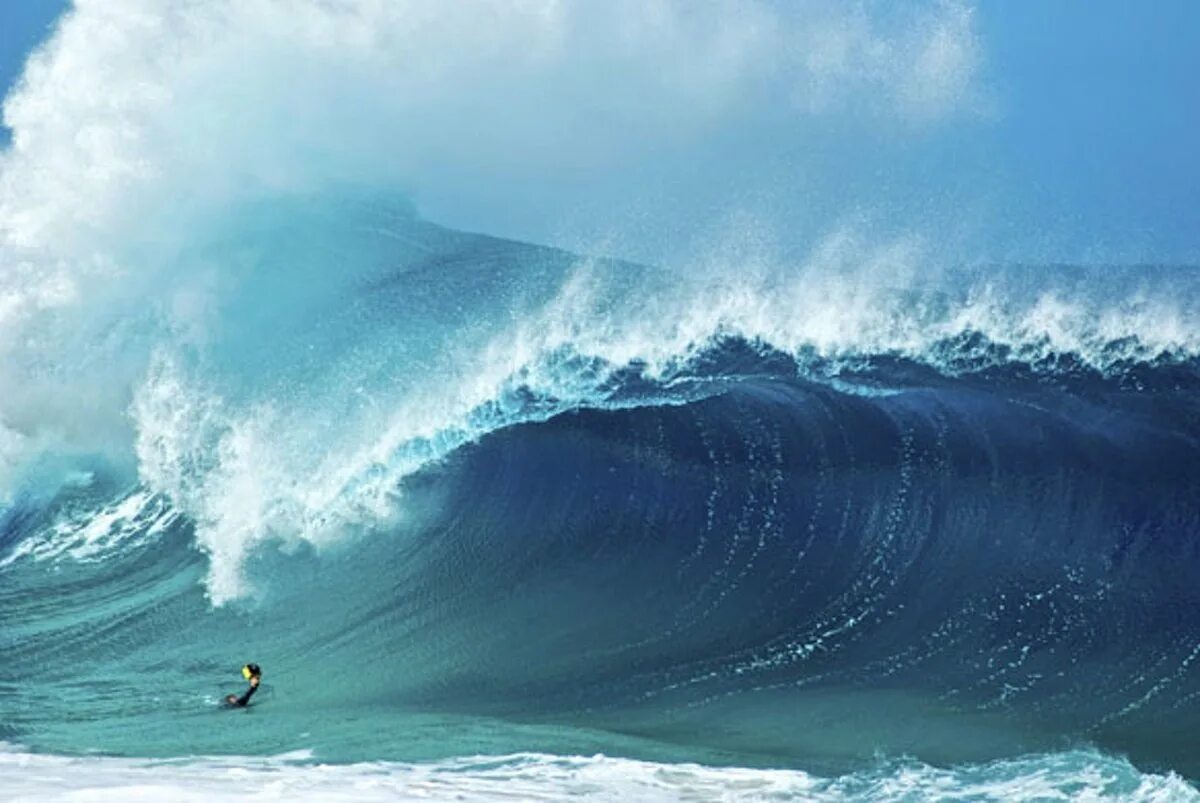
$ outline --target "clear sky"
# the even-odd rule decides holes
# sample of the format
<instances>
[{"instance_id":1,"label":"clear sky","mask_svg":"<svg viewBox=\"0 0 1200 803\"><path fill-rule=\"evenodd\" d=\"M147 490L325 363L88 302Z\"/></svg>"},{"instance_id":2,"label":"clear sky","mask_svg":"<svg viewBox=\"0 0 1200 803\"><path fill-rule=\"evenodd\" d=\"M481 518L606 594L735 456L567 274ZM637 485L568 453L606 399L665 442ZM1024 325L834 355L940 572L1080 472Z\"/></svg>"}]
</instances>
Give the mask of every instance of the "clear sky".
<instances>
[{"instance_id":1,"label":"clear sky","mask_svg":"<svg viewBox=\"0 0 1200 803\"><path fill-rule=\"evenodd\" d=\"M893 228L926 224L932 229L952 218L981 220L974 244L973 255L1005 260L1051 260L1200 262L1200 2L1189 0L1058 2L996 0L970 5L979 54L977 112L914 133L885 126L808 125L802 136L760 112L754 127L722 129L673 165L669 154L640 172L650 176L642 196L664 195L656 218L662 226L695 226L726 197L769 197L780 219L794 219L797 239L813 235L830 218L863 208ZM489 190L485 174L458 185L430 186L417 193L422 209L435 219L455 225L582 248L623 227L627 232L606 246L634 257L666 260L649 235L639 240L633 210L622 219L614 212L624 186L599 174L581 197L570 196L558 176L520 183L495 177L505 191ZM27 53L45 35L66 3L56 0L0 2L0 86L11 89ZM805 181L778 181L792 167ZM708 163L698 178L692 164L699 158ZM604 232L588 231L594 222L603 221Z\"/></svg>"},{"instance_id":2,"label":"clear sky","mask_svg":"<svg viewBox=\"0 0 1200 803\"><path fill-rule=\"evenodd\" d=\"M1158 0L1149 4L1101 0L1094 2L990 2L978 6L989 72L1001 105L997 118L984 134L994 159L1040 217L1074 219L1101 238L1107 229L1133 242L1159 243L1164 254L1200 262L1200 4L1189 0Z\"/></svg>"}]
</instances>

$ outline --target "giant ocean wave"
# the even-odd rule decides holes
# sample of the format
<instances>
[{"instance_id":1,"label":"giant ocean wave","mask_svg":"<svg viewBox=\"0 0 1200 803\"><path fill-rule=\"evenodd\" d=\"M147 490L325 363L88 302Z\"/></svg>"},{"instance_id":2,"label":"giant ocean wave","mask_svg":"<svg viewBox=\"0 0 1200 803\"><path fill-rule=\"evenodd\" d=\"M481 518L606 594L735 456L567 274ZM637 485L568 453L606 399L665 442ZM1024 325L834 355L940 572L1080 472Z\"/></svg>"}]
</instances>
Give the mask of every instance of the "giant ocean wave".
<instances>
[{"instance_id":1,"label":"giant ocean wave","mask_svg":"<svg viewBox=\"0 0 1200 803\"><path fill-rule=\"evenodd\" d=\"M1186 266L962 264L935 257L924 239L835 224L798 254L737 246L657 267L449 229L419 215L411 197L464 199L482 185L530 190L539 171L555 181L653 161L729 116L774 119L778 96L926 125L971 94L975 62L970 10L956 2L878 22L817 1L796 26L767 5L716 3L693 15L669 4L488 4L432 14L419 4L79 2L5 107L15 136L0 165L0 763L93 772L112 790L169 766L180 788L227 764L323 795L323 761L348 783L423 784L478 796L517 780L550 797L591 792L902 796L909 793L1192 795L1200 704L1200 270ZM243 717L216 708L243 660L264 665L267 684ZM836 63L800 58L827 38L870 68L857 80ZM616 122L611 138L580 129L600 108ZM24 776L14 795L52 792ZM609 73L638 90L605 89Z\"/></svg>"},{"instance_id":2,"label":"giant ocean wave","mask_svg":"<svg viewBox=\"0 0 1200 803\"><path fill-rule=\"evenodd\" d=\"M649 269L443 230L401 214L386 226L302 227L378 257L370 277L347 290L286 307L266 328L248 311L202 352L146 348L147 369L131 399L137 474L101 454L36 461L3 518L6 684L43 670L64 684L63 704L91 709L102 731L126 720L116 678L158 667L174 713L189 720L188 680L217 666L234 642L287 671L287 707L469 717L617 734L650 757L664 745L751 761L816 761L843 770L882 752L953 764L1089 743L1192 774L1197 684L1197 497L1200 482L1199 367L1190 342L1160 342L1134 328L1152 316L1145 296L1045 317L1059 286L1100 271L1049 269L1035 288L1021 269L1014 291L956 273L932 291L872 289L882 306L852 307L817 330L802 312L807 283L748 300ZM204 750L194 733L143 725L130 753ZM56 749L79 747L33 713L12 718L10 738ZM61 659L82 655L116 686L95 697ZM350 736L326 734L330 754L357 756ZM792 341L753 322L777 324L794 304ZM287 246L264 260L264 283L277 263L298 264ZM1163 286L1189 287L1191 271L1162 270ZM383 754L411 759L411 736L399 737ZM378 208L338 206L374 221ZM993 330L962 321L1007 321Z\"/></svg>"}]
</instances>

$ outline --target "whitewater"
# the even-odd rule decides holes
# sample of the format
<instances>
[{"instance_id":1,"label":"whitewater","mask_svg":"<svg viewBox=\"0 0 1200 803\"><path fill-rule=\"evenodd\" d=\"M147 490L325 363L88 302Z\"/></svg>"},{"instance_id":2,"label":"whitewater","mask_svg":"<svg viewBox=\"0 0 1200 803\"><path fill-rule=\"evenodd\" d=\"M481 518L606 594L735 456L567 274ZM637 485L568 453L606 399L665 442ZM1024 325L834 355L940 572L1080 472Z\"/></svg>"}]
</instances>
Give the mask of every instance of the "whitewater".
<instances>
[{"instance_id":1,"label":"whitewater","mask_svg":"<svg viewBox=\"0 0 1200 803\"><path fill-rule=\"evenodd\" d=\"M76 0L4 104L13 142L0 155L0 797L16 800L481 800L1200 799L1200 328L1200 269L1190 265L1018 264L949 259L920 235L840 220L790 252L741 214L724 231L655 236L660 262L624 257L613 229L571 249L465 230L475 207L520 203L622 168L633 196L639 169L775 112L782 97L814 116L833 113L921 128L958 113L987 114L971 7L943 2L905 16L813 1L784 12L768 3L494 3ZM244 712L219 707L247 660L264 667L264 688Z\"/></svg>"}]
</instances>

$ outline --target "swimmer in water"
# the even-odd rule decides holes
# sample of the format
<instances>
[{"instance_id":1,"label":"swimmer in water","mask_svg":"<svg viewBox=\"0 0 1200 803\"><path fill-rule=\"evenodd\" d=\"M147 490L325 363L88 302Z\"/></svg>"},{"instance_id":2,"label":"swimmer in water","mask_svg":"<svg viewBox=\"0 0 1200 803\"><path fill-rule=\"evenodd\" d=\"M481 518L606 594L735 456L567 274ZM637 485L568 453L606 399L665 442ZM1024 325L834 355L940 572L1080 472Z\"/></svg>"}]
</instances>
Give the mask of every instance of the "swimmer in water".
<instances>
[{"instance_id":1,"label":"swimmer in water","mask_svg":"<svg viewBox=\"0 0 1200 803\"><path fill-rule=\"evenodd\" d=\"M225 699L226 704L232 707L245 707L249 704L250 699L259 687L261 680L261 668L256 664L251 663L246 665L242 669L242 673L249 683L249 687L240 697L236 695L232 694L227 695Z\"/></svg>"}]
</instances>

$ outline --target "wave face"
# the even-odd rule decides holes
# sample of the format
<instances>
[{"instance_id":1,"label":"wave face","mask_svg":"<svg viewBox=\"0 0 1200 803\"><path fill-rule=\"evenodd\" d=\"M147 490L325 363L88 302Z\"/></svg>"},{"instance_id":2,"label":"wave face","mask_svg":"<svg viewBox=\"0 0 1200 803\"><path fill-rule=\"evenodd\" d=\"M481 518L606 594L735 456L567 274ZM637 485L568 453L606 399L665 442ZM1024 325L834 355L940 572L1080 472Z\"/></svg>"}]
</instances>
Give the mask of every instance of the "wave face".
<instances>
[{"instance_id":1,"label":"wave face","mask_svg":"<svg viewBox=\"0 0 1200 803\"><path fill-rule=\"evenodd\" d=\"M638 143L683 148L719 118L777 123L777 95L850 110L927 126L970 93L975 62L969 8L949 2L913 19L812 2L797 26L761 3L713 3L694 13L672 4L473 4L434 14L418 3L80 1L4 107L15 137L0 163L0 736L0 760L87 767L118 785L140 777L149 758L172 758L180 785L222 761L321 790L312 763L335 762L356 779L364 762L386 762L387 783L467 773L481 789L513 772L570 795L574 775L632 772L667 798L678 784L728 791L747 777L782 794L900 796L915 774L932 788L1086 790L1105 795L1191 794L1200 695L1200 269L1183 266L939 266L903 236L883 242L838 228L801 256L777 262L734 248L664 269L454 230L427 221L413 206L443 164L471 174L442 188L513 184L528 171L580 178L653 160ZM216 707L244 660L266 668L266 686L243 717ZM833 67L788 44L828 34L838 46ZM613 140L578 130L597 107L611 112ZM844 77L845 59L865 61L862 81ZM610 72L639 92L601 91ZM446 97L480 109L473 127Z\"/></svg>"},{"instance_id":2,"label":"wave face","mask_svg":"<svg viewBox=\"0 0 1200 803\"><path fill-rule=\"evenodd\" d=\"M402 215L381 232L361 226L378 208L339 205L339 230L292 208L288 216L322 243L341 237L338 259L373 253L385 267L353 289L291 307L268 327L251 312L263 290L229 300L229 328L202 353L154 348L132 402L138 479L102 454L33 463L3 517L5 739L47 750L106 749L139 756L294 749L294 733L331 760L440 758L521 749L622 752L652 759L781 763L853 772L881 751L943 764L982 761L1087 743L1149 765L1194 775L1200 642L1197 526L1200 522L1200 365L1188 349L1074 331L1078 351L1060 351L1049 334L1018 341L1019 294L997 302L986 317L1010 328L952 330L976 295L975 278L860 313L857 335L867 343L917 325L896 317L901 306L921 318L921 338L882 351L806 341L786 349L721 299L655 270L442 230ZM270 715L233 735L208 713L233 653L271 667ZM1078 320L1130 327L1144 316L1144 300L1124 322L1121 299ZM675 281L675 307L646 289ZM1163 272L1163 286L1187 286L1192 272ZM156 707L129 710L149 682ZM1064 268L1045 284L1097 273Z\"/></svg>"}]
</instances>

